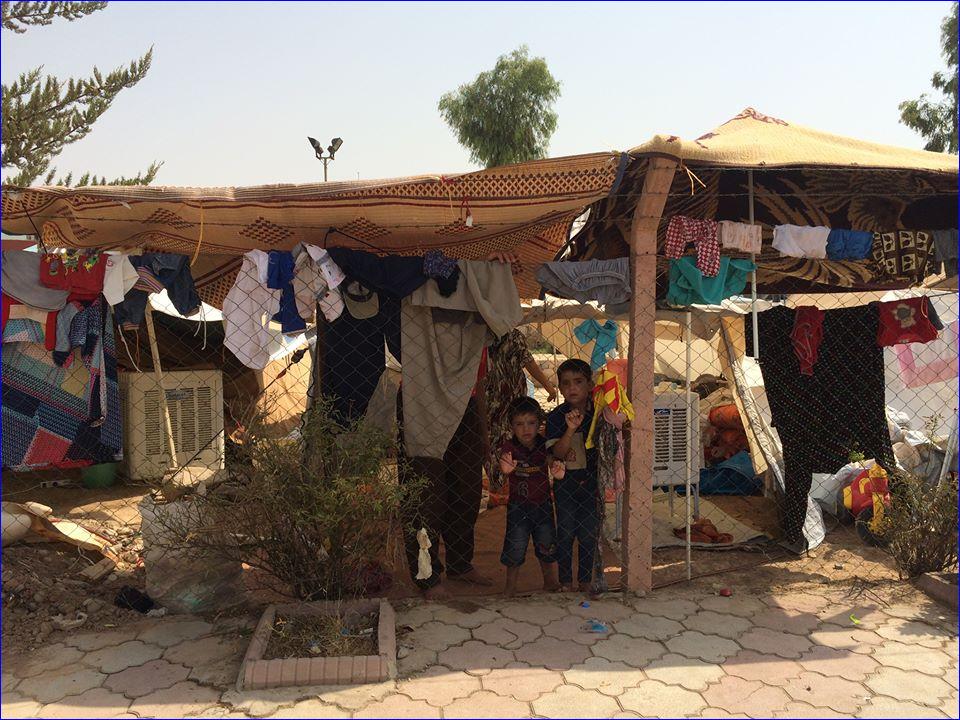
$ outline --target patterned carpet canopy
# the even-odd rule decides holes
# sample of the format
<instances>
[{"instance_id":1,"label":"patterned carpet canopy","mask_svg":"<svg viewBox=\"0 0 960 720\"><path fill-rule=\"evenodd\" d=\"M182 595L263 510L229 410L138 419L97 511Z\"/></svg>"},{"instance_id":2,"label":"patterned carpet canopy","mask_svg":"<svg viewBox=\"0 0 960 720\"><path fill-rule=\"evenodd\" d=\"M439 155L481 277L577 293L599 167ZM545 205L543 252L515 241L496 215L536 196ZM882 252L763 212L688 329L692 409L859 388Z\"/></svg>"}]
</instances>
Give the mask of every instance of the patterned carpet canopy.
<instances>
[{"instance_id":1,"label":"patterned carpet canopy","mask_svg":"<svg viewBox=\"0 0 960 720\"><path fill-rule=\"evenodd\" d=\"M141 248L196 256L193 272L202 300L219 308L234 279L244 253L252 249L291 249L298 241L402 254L419 254L436 247L455 257L480 258L495 250L517 252L527 271L519 278L521 293L532 298L540 292L531 272L537 264L552 259L567 240L572 222L586 207L614 190L629 157L610 152L528 162L462 174L299 185L274 185L240 188L190 188L113 186L4 188L2 198L3 232L18 234L39 234L49 247Z\"/></svg>"}]
</instances>

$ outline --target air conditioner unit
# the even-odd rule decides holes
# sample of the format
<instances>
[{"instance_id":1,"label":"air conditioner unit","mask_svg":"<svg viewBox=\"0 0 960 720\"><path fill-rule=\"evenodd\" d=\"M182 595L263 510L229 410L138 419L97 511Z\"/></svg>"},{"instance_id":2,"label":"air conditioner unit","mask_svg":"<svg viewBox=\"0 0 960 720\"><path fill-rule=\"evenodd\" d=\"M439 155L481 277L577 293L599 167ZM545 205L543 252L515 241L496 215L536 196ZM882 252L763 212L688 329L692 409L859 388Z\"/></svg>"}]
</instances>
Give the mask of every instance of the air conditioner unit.
<instances>
[{"instance_id":1,"label":"air conditioner unit","mask_svg":"<svg viewBox=\"0 0 960 720\"><path fill-rule=\"evenodd\" d=\"M190 370L186 371L165 372L163 378L178 464L217 470L224 468L223 407L222 374L219 370ZM162 477L170 465L170 454L158 383L153 373L120 373L120 380L124 425L124 455L127 473L131 479L156 479Z\"/></svg>"},{"instance_id":2,"label":"air conditioner unit","mask_svg":"<svg viewBox=\"0 0 960 720\"><path fill-rule=\"evenodd\" d=\"M690 450L690 483L694 488L695 514L699 514L699 475L702 451L700 444L699 409L699 396L695 393L690 393L688 398L690 413L688 425L683 390L657 390L655 394L653 423L654 431L654 452L653 483L654 487L670 487L685 486L687 481L687 468L686 461L688 443Z\"/></svg>"}]
</instances>

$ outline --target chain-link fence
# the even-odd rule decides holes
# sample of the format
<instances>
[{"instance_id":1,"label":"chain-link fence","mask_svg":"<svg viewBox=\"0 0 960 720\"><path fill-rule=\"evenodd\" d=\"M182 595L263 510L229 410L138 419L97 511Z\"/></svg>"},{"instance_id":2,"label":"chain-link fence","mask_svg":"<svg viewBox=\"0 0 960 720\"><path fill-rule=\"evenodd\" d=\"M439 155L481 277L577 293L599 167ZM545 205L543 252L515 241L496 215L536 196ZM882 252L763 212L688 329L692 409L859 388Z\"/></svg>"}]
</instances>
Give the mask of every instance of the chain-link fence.
<instances>
[{"instance_id":1,"label":"chain-link fence","mask_svg":"<svg viewBox=\"0 0 960 720\"><path fill-rule=\"evenodd\" d=\"M561 587L595 593L622 588L624 569L648 562L652 586L735 572L740 585L892 579L935 550L936 532L956 532L957 297L954 293L917 290L827 295L733 296L716 305L655 308L656 287L636 303L647 323L630 323L630 307L557 299L520 299L509 258L456 262L440 256L387 256L335 248L314 257L303 247L294 253L248 255L221 311L205 305L192 317L180 317L169 293L154 294L139 323L101 297L78 303L65 335L13 305L4 329L4 576L5 632L40 636L73 623L109 622L118 594L123 605L200 611L285 596L314 599L366 595L526 593ZM654 376L628 394L630 333L654 339ZM653 467L629 473L630 427L652 431ZM268 281L280 262L296 263L298 281ZM38 625L24 624L22 613L53 608ZM904 334L884 337L893 319Z\"/></svg>"}]
</instances>

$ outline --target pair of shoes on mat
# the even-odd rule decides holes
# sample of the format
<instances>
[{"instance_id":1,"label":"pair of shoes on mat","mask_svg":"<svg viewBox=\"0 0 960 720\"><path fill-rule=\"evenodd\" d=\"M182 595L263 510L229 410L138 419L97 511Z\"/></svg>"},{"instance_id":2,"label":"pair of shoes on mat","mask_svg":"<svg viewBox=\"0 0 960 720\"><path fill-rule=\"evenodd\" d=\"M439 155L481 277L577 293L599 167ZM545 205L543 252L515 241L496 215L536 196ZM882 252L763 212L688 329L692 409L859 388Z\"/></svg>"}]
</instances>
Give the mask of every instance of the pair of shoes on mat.
<instances>
[{"instance_id":1,"label":"pair of shoes on mat","mask_svg":"<svg viewBox=\"0 0 960 720\"><path fill-rule=\"evenodd\" d=\"M695 519L694 523L690 527L690 542L706 544L729 544L733 542L733 536L728 533L720 533L710 519L700 517ZM675 536L682 539L686 539L686 528L674 528L673 532Z\"/></svg>"}]
</instances>

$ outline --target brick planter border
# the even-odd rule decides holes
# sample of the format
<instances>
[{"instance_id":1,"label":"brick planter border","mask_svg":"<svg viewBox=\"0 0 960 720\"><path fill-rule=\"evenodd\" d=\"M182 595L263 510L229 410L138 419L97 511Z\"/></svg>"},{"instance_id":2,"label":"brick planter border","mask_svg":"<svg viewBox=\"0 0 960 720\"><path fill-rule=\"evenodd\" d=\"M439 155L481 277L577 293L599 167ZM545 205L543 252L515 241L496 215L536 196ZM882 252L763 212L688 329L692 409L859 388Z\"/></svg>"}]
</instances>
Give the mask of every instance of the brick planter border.
<instances>
[{"instance_id":1,"label":"brick planter border","mask_svg":"<svg viewBox=\"0 0 960 720\"><path fill-rule=\"evenodd\" d=\"M271 605L266 608L254 632L240 668L237 683L237 690L255 690L280 687L320 685L340 685L379 682L397 677L396 615L394 610L387 600L355 600L341 603L331 602L308 602L296 604ZM378 655L334 657L305 657L263 660L277 614L293 616L329 615L352 611L365 614L379 610L378 627Z\"/></svg>"}]
</instances>

